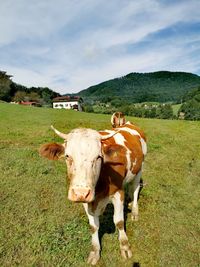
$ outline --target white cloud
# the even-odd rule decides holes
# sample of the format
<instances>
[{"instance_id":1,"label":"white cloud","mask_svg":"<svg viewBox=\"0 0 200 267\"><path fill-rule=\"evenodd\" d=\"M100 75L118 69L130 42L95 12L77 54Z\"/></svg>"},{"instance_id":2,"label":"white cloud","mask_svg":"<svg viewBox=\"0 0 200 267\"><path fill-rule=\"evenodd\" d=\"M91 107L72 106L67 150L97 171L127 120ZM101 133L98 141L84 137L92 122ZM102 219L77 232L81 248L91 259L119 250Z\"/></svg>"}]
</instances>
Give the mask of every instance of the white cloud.
<instances>
[{"instance_id":1,"label":"white cloud","mask_svg":"<svg viewBox=\"0 0 200 267\"><path fill-rule=\"evenodd\" d=\"M71 1L59 0L55 2L54 0L38 0L34 1L18 0L19 1L12 0L8 0L1 3L0 16L0 44L7 44L15 41L21 38L30 40L36 38L44 39L48 37L55 32L66 25L80 14L81 10L88 1L76 1L78 0ZM92 3L89 1L90 5Z\"/></svg>"}]
</instances>

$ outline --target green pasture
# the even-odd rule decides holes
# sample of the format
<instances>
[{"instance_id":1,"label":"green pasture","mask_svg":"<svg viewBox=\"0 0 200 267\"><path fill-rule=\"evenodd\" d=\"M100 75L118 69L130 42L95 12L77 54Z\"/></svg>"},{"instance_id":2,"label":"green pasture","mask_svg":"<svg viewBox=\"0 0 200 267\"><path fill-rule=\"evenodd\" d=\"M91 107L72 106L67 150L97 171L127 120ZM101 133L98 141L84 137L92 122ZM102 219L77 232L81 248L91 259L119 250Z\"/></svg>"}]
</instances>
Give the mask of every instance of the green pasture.
<instances>
[{"instance_id":1,"label":"green pasture","mask_svg":"<svg viewBox=\"0 0 200 267\"><path fill-rule=\"evenodd\" d=\"M110 115L104 115L81 113L71 111L29 107L0 103L0 266L4 267L25 266L43 267L59 266L81 267L87 266L86 260L90 250L90 231L87 218L81 204L70 203L67 199L67 192L68 182L66 178L66 169L64 161L56 162L41 158L38 154L38 149L41 144L49 142L62 142L50 128L51 123L62 132L68 132L75 127L90 127L98 130L110 127ZM200 122L159 120L151 119L127 118L140 126L146 133L148 140L148 154L145 164L143 179L145 185L141 191L139 201L139 222L131 222L130 213L127 213L126 227L133 254L132 258L127 261L121 260L117 233L112 222L112 206L108 207L107 211L101 219L102 252L100 261L96 266L120 267L127 266L154 267L180 266L191 267L200 266Z\"/></svg>"}]
</instances>

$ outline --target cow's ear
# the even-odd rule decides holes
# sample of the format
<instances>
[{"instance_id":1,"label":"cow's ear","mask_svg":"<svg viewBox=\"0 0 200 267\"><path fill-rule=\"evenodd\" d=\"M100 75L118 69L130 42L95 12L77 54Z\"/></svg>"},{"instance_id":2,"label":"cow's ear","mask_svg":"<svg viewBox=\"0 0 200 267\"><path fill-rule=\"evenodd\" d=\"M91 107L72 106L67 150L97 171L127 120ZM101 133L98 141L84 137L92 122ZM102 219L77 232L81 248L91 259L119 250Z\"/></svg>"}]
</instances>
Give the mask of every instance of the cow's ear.
<instances>
[{"instance_id":1,"label":"cow's ear","mask_svg":"<svg viewBox=\"0 0 200 267\"><path fill-rule=\"evenodd\" d=\"M113 164L119 164L121 165L126 163L126 150L123 146L115 144L113 145L107 145L103 143L102 144L102 152L104 163Z\"/></svg>"},{"instance_id":2,"label":"cow's ear","mask_svg":"<svg viewBox=\"0 0 200 267\"><path fill-rule=\"evenodd\" d=\"M48 143L50 144L45 144L40 147L39 151L40 155L47 158L51 160L57 160L64 156L64 145L59 144L55 143Z\"/></svg>"}]
</instances>

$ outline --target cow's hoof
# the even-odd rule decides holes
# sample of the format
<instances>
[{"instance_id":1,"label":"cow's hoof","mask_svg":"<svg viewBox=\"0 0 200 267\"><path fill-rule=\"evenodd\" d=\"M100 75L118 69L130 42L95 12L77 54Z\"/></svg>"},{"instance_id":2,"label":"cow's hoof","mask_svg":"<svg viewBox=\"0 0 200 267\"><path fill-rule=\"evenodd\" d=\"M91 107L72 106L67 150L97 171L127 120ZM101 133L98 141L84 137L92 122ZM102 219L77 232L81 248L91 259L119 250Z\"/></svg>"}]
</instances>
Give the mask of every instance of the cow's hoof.
<instances>
[{"instance_id":1,"label":"cow's hoof","mask_svg":"<svg viewBox=\"0 0 200 267\"><path fill-rule=\"evenodd\" d=\"M132 212L131 219L133 221L138 221L139 218L138 214L133 214Z\"/></svg>"},{"instance_id":2,"label":"cow's hoof","mask_svg":"<svg viewBox=\"0 0 200 267\"><path fill-rule=\"evenodd\" d=\"M87 263L92 265L96 265L96 264L98 261L100 257L99 251L91 251L88 258Z\"/></svg>"},{"instance_id":3,"label":"cow's hoof","mask_svg":"<svg viewBox=\"0 0 200 267\"><path fill-rule=\"evenodd\" d=\"M120 246L121 254L124 259L127 259L132 257L132 254L129 243L128 244L128 240L125 240L121 242Z\"/></svg>"}]
</instances>

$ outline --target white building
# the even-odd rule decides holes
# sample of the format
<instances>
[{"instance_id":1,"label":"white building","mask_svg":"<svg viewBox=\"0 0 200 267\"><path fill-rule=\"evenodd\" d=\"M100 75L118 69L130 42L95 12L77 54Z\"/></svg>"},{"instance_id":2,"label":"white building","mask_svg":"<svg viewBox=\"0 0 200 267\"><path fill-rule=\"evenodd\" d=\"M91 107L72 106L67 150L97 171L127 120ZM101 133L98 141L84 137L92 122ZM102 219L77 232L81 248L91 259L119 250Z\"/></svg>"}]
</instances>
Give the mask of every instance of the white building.
<instances>
[{"instance_id":1,"label":"white building","mask_svg":"<svg viewBox=\"0 0 200 267\"><path fill-rule=\"evenodd\" d=\"M53 99L53 108L62 109L62 108L67 109L71 109L79 111L83 111L82 110L83 99L81 97L77 96L60 96L62 97L57 97Z\"/></svg>"}]
</instances>

